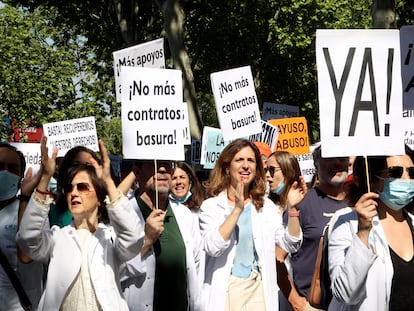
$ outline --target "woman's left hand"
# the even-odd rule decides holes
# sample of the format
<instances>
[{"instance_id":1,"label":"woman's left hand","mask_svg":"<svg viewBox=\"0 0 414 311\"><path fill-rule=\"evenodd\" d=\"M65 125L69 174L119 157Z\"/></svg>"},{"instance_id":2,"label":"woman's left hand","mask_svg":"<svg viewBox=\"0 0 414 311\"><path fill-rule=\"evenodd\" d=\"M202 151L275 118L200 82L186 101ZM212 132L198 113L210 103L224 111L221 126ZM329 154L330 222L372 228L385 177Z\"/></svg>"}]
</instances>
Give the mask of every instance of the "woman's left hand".
<instances>
[{"instance_id":1,"label":"woman's left hand","mask_svg":"<svg viewBox=\"0 0 414 311\"><path fill-rule=\"evenodd\" d=\"M297 207L298 204L302 201L305 196L307 192L307 186L303 176L300 176L299 179L300 183L297 181L294 182L291 187L288 193L287 202L287 204L288 208L292 208Z\"/></svg>"},{"instance_id":2,"label":"woman's left hand","mask_svg":"<svg viewBox=\"0 0 414 311\"><path fill-rule=\"evenodd\" d=\"M112 201L118 198L120 194L116 187L111 175L111 166L109 156L107 150L103 141L99 139L99 145L101 156L101 165L91 155L88 161L95 169L98 178L100 178L104 183L106 187L110 201Z\"/></svg>"}]
</instances>

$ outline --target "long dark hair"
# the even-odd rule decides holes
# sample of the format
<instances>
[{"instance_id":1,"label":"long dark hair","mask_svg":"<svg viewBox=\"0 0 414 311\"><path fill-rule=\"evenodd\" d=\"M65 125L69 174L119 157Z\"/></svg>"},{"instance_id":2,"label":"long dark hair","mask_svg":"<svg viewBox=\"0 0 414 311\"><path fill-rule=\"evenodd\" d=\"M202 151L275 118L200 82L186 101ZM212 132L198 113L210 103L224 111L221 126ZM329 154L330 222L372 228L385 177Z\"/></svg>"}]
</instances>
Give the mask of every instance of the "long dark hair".
<instances>
[{"instance_id":1,"label":"long dark hair","mask_svg":"<svg viewBox=\"0 0 414 311\"><path fill-rule=\"evenodd\" d=\"M173 174L176 168L178 168L182 169L188 175L191 185L190 187L192 195L184 205L191 209L198 208L200 207L202 202L204 199L204 192L202 186L195 173L191 166L187 163L183 161L177 161L179 162L175 162L175 167L174 165Z\"/></svg>"}]
</instances>

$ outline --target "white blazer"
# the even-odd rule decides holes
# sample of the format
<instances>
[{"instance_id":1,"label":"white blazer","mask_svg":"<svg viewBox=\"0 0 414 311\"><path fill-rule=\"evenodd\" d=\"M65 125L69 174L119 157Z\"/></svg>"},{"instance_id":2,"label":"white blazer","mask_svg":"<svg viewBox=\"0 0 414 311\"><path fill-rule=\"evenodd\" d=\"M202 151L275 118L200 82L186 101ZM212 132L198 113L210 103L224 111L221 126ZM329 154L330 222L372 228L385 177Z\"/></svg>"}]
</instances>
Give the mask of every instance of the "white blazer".
<instances>
[{"instance_id":1,"label":"white blazer","mask_svg":"<svg viewBox=\"0 0 414 311\"><path fill-rule=\"evenodd\" d=\"M228 288L229 278L235 254L236 238L234 231L229 241L224 241L219 232L219 228L231 212L228 202L227 196L227 192L224 191L216 197L210 198L204 201L200 209L200 226L206 258L205 276L202 293L203 310L224 310L226 295ZM276 272L275 245L277 244L289 252L296 252L300 247L302 240L302 232L299 238L294 237L289 235L282 222L282 218L275 205L271 200L265 198L264 206L258 211L255 207L251 208L252 226L253 236L255 248L259 258L259 264L262 276L266 309L270 311L278 310L278 289Z\"/></svg>"},{"instance_id":2,"label":"white blazer","mask_svg":"<svg viewBox=\"0 0 414 311\"><path fill-rule=\"evenodd\" d=\"M50 260L46 287L39 303L38 310L59 310L67 292L80 270L82 257L80 243L77 237L76 230L73 224L60 228L56 226L48 228L48 220L49 205L43 206L32 196L23 217L17 236L17 241L24 252L34 260L46 263ZM131 207L126 197L122 197L114 202L114 207L108 207L108 213L111 222L111 226L100 223L96 232L92 235L88 250L88 261L90 276L99 303L103 310L128 310L128 306L122 295L119 282L118 271L120 263L124 262L136 256L142 247L143 243L143 223L139 221L138 217Z\"/></svg>"},{"instance_id":3,"label":"white blazer","mask_svg":"<svg viewBox=\"0 0 414 311\"><path fill-rule=\"evenodd\" d=\"M329 269L331 280L331 287L334 297L328 310L388 310L393 274L393 267L389 251L389 246L378 216L373 217L373 227L369 235L370 248L366 247L361 241L357 235L358 222L356 211L338 217L329 238ZM413 216L409 214L411 222L413 222Z\"/></svg>"},{"instance_id":4,"label":"white blazer","mask_svg":"<svg viewBox=\"0 0 414 311\"><path fill-rule=\"evenodd\" d=\"M170 205L174 214L185 245L186 253L187 277L187 291L189 306L189 310L194 311L200 310L200 298L201 284L199 272L202 270L201 264L203 263L203 253L201 250L201 242L197 215L192 212L185 205L170 201ZM122 289L131 311L153 310L153 299L156 262L153 247L143 259L140 254L131 260L122 265L120 272ZM137 212L139 217L143 220L142 213L138 207Z\"/></svg>"}]
</instances>

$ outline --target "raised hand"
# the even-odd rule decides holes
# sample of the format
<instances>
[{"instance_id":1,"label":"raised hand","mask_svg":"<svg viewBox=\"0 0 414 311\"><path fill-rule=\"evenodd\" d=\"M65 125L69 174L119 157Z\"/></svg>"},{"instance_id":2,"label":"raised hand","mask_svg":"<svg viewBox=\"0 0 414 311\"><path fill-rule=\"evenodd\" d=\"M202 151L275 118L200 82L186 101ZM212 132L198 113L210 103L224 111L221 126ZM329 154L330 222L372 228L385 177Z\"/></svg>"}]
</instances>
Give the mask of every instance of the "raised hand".
<instances>
[{"instance_id":1,"label":"raised hand","mask_svg":"<svg viewBox=\"0 0 414 311\"><path fill-rule=\"evenodd\" d=\"M111 176L111 166L109 156L107 150L103 141L99 139L99 145L101 156L101 164L94 159L92 155L90 155L87 161L94 167L96 173L98 178L99 178L105 183L106 189L108 193L109 199L112 201L118 198L120 195Z\"/></svg>"},{"instance_id":2,"label":"raised hand","mask_svg":"<svg viewBox=\"0 0 414 311\"><path fill-rule=\"evenodd\" d=\"M361 241L367 246L369 245L369 233L372 227L372 221L373 217L377 214L377 208L378 204L376 200L379 196L378 194L373 192L369 192L361 196L361 197L355 205L355 209L357 213L358 217L358 230L357 234Z\"/></svg>"},{"instance_id":3,"label":"raised hand","mask_svg":"<svg viewBox=\"0 0 414 311\"><path fill-rule=\"evenodd\" d=\"M58 150L59 149L55 148L54 149L50 158L48 152L49 151L47 145L46 147L47 141L47 137L43 137L41 141L41 166L42 176L46 176L50 178L54 175L56 168L56 161Z\"/></svg>"},{"instance_id":4,"label":"raised hand","mask_svg":"<svg viewBox=\"0 0 414 311\"><path fill-rule=\"evenodd\" d=\"M30 196L38 184L41 178L43 172L41 166L40 169L33 177L33 168L29 167L22 181L21 186L21 194L25 195L26 196Z\"/></svg>"},{"instance_id":5,"label":"raised hand","mask_svg":"<svg viewBox=\"0 0 414 311\"><path fill-rule=\"evenodd\" d=\"M158 239L164 230L164 218L166 212L160 209L154 209L146 219L145 228L145 232L144 245L141 251L141 256L143 256L147 253L150 248Z\"/></svg>"},{"instance_id":6,"label":"raised hand","mask_svg":"<svg viewBox=\"0 0 414 311\"><path fill-rule=\"evenodd\" d=\"M358 215L358 230L370 230L372 226L372 219L377 213L377 208L378 204L376 200L379 196L378 194L373 192L369 192L361 196L361 197L355 205L355 209Z\"/></svg>"},{"instance_id":7,"label":"raised hand","mask_svg":"<svg viewBox=\"0 0 414 311\"><path fill-rule=\"evenodd\" d=\"M307 186L303 176L300 176L300 183L296 181L294 182L290 188L288 193L287 202L288 208L298 207L296 206L302 201L305 196L307 192Z\"/></svg>"},{"instance_id":8,"label":"raised hand","mask_svg":"<svg viewBox=\"0 0 414 311\"><path fill-rule=\"evenodd\" d=\"M244 199L245 201L244 194L244 186L245 188L244 182L244 178L243 176L237 185L237 186L234 193L235 203L235 208L240 208L242 211L244 208Z\"/></svg>"}]
</instances>

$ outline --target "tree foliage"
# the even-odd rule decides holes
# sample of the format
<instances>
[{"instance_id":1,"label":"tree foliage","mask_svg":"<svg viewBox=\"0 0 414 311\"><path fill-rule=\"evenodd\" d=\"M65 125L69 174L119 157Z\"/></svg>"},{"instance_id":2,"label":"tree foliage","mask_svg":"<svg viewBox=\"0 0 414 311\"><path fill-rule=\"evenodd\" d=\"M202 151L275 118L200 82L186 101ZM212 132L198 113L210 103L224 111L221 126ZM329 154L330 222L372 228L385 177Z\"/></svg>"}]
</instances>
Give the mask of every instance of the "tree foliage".
<instances>
[{"instance_id":1,"label":"tree foliage","mask_svg":"<svg viewBox=\"0 0 414 311\"><path fill-rule=\"evenodd\" d=\"M60 0L10 0L6 3L19 7L23 5L27 10L20 9L21 14L41 14L34 22L44 21L53 30L46 30L43 39L53 35L54 44L46 47L62 53L68 53L67 58L50 55L50 59L66 60L55 66L59 73L59 82L53 83L36 94L50 94L50 97L38 95L36 102L45 102L42 112L35 109L34 113L49 117L68 118L74 115L94 113L102 124L98 126L98 130L106 128L104 123L119 124L119 106L115 101L113 94L112 52L116 50L163 36L167 39L168 66L182 69L187 79L186 88L189 100L194 101L194 108L199 112L204 125L218 126L210 84L210 73L245 65L251 65L260 106L266 101L299 106L302 115L307 118L311 132L311 141L317 140L319 127L315 51L315 35L318 28L372 28L371 12L372 0L298 0L294 1L266 0L195 0L191 1L165 0L64 1ZM397 27L413 22L413 8L410 0L396 2ZM114 150L120 150L120 125L118 136L110 138L114 144ZM24 45L20 42L20 47L13 51L11 45L7 59L12 59ZM19 97L26 97L31 91L23 89ZM32 105L28 104L21 111L33 111ZM18 76L12 78L22 80L25 76ZM30 29L36 28L32 25L25 25ZM101 138L107 133L98 133ZM23 34L29 30L20 30ZM42 56L49 55L42 51Z\"/></svg>"}]
</instances>

